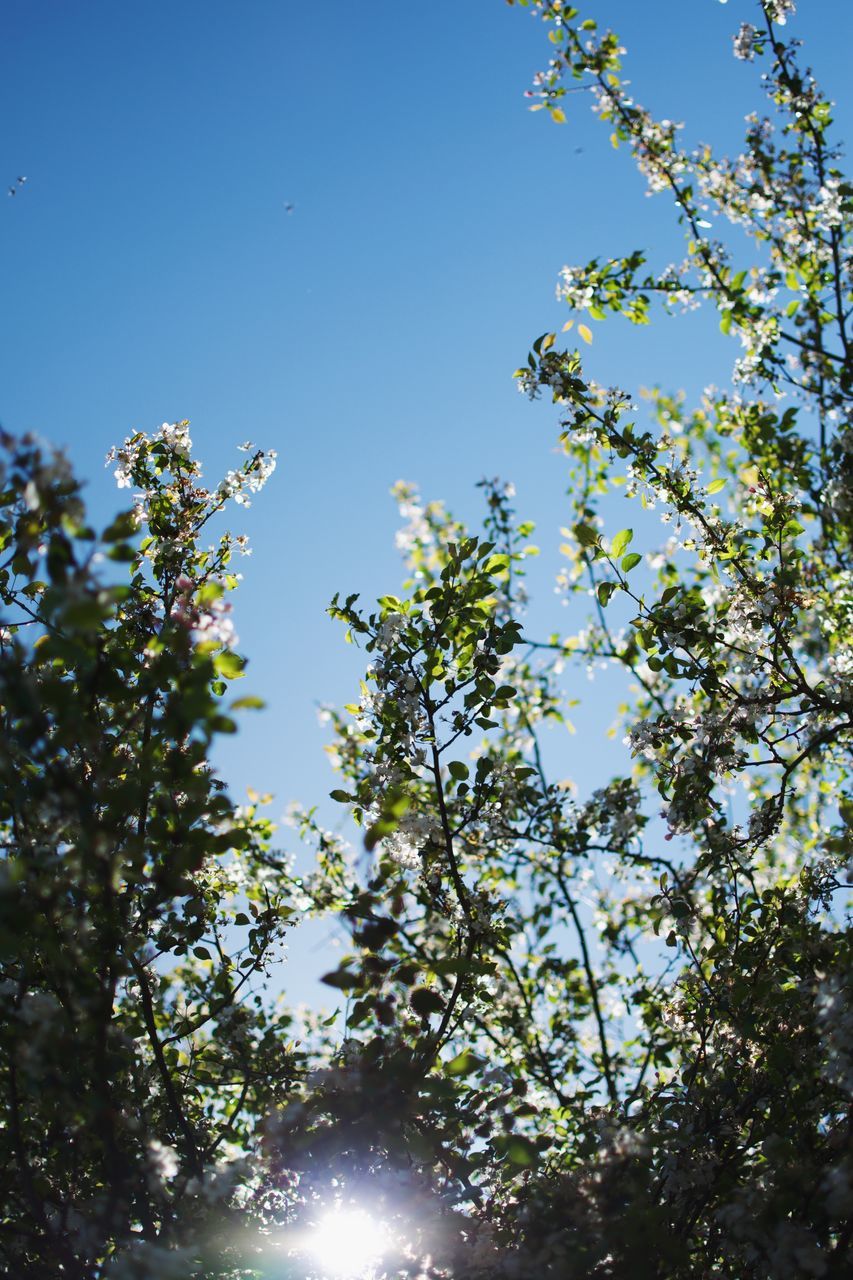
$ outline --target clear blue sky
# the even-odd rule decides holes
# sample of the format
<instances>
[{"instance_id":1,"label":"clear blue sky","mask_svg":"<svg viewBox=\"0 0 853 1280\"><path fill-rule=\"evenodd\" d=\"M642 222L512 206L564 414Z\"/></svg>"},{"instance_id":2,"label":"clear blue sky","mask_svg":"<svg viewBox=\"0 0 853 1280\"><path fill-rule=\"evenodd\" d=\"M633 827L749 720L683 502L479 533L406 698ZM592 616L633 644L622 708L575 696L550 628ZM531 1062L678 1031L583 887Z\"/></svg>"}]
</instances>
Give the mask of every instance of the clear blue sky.
<instances>
[{"instance_id":1,"label":"clear blue sky","mask_svg":"<svg viewBox=\"0 0 853 1280\"><path fill-rule=\"evenodd\" d=\"M551 50L541 24L499 0L435 0L430 4L328 0L152 0L132 5L106 0L5 0L0 11L0 191L22 173L29 181L16 198L1 197L0 419L8 430L33 429L68 448L103 517L119 503L102 456L129 431L187 417L210 480L235 463L234 446L246 438L279 451L280 468L250 512L234 512L256 547L236 602L238 630L252 665L243 689L263 693L269 703L219 755L238 796L248 784L277 793L276 812L293 796L313 802L335 785L324 764L315 701L350 701L359 666L323 610L335 590L361 590L366 598L395 588L401 575L393 544L396 514L386 490L403 476L476 519L478 478L498 474L517 483L519 511L537 520L544 552L560 541L562 470L553 454L554 414L519 397L510 378L533 338L567 318L553 298L561 265L648 246L662 262L681 257L679 234L663 199L648 200L626 153L614 153L581 96L570 99L567 127L528 112L522 94ZM687 121L686 139L736 149L745 112L762 104L756 68L733 60L730 35L756 12L752 0L588 0L587 9L623 36L636 97L660 114ZM735 350L701 317L635 329L617 322L598 327L586 366L600 381L696 389L726 379ZM820 79L839 104L839 133L850 136L848 0L803 0L792 31L803 36ZM592 766L611 713L592 703L599 734L568 749L565 768L587 786L602 779Z\"/></svg>"}]
</instances>

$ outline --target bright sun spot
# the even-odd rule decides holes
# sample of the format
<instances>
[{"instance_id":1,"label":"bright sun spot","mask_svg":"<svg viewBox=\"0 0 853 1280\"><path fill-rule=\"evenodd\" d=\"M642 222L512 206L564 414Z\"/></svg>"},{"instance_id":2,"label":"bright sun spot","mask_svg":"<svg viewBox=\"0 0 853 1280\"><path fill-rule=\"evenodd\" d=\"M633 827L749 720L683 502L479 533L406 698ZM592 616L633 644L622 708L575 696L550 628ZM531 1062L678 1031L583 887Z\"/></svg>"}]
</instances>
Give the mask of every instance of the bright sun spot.
<instances>
[{"instance_id":1,"label":"bright sun spot","mask_svg":"<svg viewBox=\"0 0 853 1280\"><path fill-rule=\"evenodd\" d=\"M392 1244L391 1234L387 1227L373 1218L363 1210L341 1206L326 1212L311 1230L309 1249L325 1275L332 1280L366 1280L373 1268Z\"/></svg>"}]
</instances>

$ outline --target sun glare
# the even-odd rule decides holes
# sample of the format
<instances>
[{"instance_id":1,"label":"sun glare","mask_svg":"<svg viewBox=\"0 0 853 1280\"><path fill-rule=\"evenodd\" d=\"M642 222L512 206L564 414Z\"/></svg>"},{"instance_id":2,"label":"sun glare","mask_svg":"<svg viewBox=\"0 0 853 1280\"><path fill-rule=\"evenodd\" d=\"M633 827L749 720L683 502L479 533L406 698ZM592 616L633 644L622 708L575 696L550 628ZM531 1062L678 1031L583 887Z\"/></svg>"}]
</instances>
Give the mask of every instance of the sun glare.
<instances>
[{"instance_id":1,"label":"sun glare","mask_svg":"<svg viewBox=\"0 0 853 1280\"><path fill-rule=\"evenodd\" d=\"M392 1245L392 1237L388 1228L361 1209L340 1206L325 1213L311 1230L309 1249L322 1271L323 1276L333 1280L370 1280L374 1268Z\"/></svg>"}]
</instances>

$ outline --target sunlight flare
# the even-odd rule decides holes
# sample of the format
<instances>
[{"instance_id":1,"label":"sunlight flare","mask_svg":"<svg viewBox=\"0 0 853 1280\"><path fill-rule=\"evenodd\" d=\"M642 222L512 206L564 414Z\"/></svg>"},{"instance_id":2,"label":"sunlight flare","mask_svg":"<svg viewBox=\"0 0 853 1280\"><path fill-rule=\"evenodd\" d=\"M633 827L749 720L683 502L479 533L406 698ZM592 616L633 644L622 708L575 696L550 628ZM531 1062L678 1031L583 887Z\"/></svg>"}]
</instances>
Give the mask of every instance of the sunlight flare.
<instances>
[{"instance_id":1,"label":"sunlight flare","mask_svg":"<svg viewBox=\"0 0 853 1280\"><path fill-rule=\"evenodd\" d=\"M324 1274L334 1280L368 1280L375 1266L392 1245L392 1238L389 1228L362 1209L339 1206L326 1212L311 1229L309 1250Z\"/></svg>"}]
</instances>

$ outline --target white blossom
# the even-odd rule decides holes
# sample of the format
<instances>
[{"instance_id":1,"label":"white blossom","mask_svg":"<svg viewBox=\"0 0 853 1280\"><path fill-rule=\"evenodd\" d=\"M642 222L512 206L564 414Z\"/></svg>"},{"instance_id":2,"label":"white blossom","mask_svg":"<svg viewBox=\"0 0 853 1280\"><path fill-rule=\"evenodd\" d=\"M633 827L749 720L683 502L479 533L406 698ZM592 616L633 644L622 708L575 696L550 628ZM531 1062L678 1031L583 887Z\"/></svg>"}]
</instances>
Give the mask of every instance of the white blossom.
<instances>
[{"instance_id":1,"label":"white blossom","mask_svg":"<svg viewBox=\"0 0 853 1280\"><path fill-rule=\"evenodd\" d=\"M740 60L754 60L754 43L757 32L755 27L748 23L743 23L738 32L733 38L735 57Z\"/></svg>"}]
</instances>

